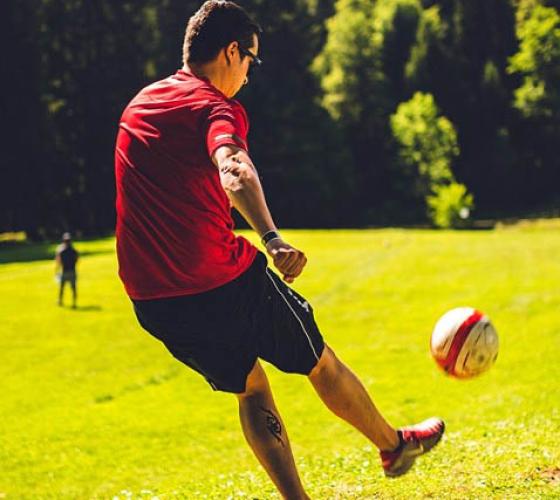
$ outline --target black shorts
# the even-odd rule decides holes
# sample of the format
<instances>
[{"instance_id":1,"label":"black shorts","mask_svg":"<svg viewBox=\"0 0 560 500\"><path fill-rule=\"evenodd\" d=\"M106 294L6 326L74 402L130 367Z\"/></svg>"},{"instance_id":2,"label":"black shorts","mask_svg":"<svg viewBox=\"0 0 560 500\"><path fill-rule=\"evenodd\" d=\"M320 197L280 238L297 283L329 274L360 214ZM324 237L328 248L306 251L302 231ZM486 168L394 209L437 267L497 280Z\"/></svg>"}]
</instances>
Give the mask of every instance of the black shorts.
<instances>
[{"instance_id":1,"label":"black shorts","mask_svg":"<svg viewBox=\"0 0 560 500\"><path fill-rule=\"evenodd\" d=\"M286 285L278 276L267 267L266 257L259 252L250 268L235 280L221 287L201 294L143 301L133 300L134 308L140 324L144 329L163 342L172 355L204 376L214 389L227 392L240 393L245 391L246 378L258 358L268 361L284 372L309 374L321 356L324 346L323 339L315 322L312 308L304 298Z\"/></svg>"},{"instance_id":2,"label":"black shorts","mask_svg":"<svg viewBox=\"0 0 560 500\"><path fill-rule=\"evenodd\" d=\"M77 280L77 276L75 271L64 271L60 274L59 275L59 282L62 284L68 282L73 286L75 286Z\"/></svg>"}]
</instances>

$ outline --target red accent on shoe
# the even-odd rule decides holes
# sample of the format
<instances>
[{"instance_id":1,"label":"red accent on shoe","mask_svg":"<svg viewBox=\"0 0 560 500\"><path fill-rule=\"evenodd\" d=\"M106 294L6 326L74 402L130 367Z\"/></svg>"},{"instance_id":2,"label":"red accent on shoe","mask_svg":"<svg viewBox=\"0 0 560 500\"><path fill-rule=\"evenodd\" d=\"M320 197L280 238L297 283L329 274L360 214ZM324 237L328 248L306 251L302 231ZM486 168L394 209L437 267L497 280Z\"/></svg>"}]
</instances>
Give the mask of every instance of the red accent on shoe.
<instances>
[{"instance_id":1,"label":"red accent on shoe","mask_svg":"<svg viewBox=\"0 0 560 500\"><path fill-rule=\"evenodd\" d=\"M394 451L380 451L383 469L387 477L397 477L407 472L412 466L416 458L432 449L439 441L444 433L445 427L443 420L433 417L418 424L411 426L399 429L402 436L402 442Z\"/></svg>"}]
</instances>

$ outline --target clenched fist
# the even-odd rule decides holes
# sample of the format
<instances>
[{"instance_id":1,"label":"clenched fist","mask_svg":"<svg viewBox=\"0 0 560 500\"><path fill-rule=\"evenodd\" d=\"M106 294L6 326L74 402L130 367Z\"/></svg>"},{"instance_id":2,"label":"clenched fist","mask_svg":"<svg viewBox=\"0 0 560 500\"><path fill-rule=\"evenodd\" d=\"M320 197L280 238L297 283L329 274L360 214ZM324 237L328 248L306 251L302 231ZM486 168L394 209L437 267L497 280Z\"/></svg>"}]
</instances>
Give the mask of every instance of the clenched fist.
<instances>
[{"instance_id":1,"label":"clenched fist","mask_svg":"<svg viewBox=\"0 0 560 500\"><path fill-rule=\"evenodd\" d=\"M307 258L303 252L291 246L280 238L276 238L266 243L266 249L268 253L273 259L273 263L276 268L282 275L285 282L292 283L300 275L307 262Z\"/></svg>"}]
</instances>

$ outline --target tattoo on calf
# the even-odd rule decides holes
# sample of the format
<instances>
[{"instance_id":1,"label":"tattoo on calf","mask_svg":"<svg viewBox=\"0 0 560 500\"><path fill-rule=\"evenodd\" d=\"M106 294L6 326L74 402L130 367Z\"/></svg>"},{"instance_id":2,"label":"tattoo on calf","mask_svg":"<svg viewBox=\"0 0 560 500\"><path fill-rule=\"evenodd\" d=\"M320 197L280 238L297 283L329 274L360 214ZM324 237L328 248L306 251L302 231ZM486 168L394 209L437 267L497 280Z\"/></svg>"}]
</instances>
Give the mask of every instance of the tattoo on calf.
<instances>
[{"instance_id":1,"label":"tattoo on calf","mask_svg":"<svg viewBox=\"0 0 560 500\"><path fill-rule=\"evenodd\" d=\"M284 442L282 439L282 429L281 424L279 420L273 412L265 408L261 407L259 408L263 411L266 415L266 426L268 430L281 445L285 446Z\"/></svg>"}]
</instances>

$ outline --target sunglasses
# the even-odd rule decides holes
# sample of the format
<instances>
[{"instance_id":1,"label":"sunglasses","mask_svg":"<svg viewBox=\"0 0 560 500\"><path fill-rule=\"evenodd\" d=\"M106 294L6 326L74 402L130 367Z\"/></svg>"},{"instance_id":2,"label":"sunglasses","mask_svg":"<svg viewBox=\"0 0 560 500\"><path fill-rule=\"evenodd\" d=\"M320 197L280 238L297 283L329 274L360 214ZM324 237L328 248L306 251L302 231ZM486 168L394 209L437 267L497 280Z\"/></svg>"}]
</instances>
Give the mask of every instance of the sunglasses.
<instances>
[{"instance_id":1,"label":"sunglasses","mask_svg":"<svg viewBox=\"0 0 560 500\"><path fill-rule=\"evenodd\" d=\"M250 58L251 60L249 68L249 74L253 68L261 66L263 62L261 59L247 49L244 48L239 45L238 46L239 50L241 54Z\"/></svg>"}]
</instances>

